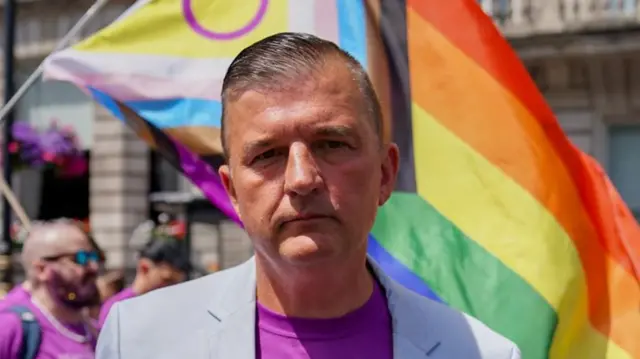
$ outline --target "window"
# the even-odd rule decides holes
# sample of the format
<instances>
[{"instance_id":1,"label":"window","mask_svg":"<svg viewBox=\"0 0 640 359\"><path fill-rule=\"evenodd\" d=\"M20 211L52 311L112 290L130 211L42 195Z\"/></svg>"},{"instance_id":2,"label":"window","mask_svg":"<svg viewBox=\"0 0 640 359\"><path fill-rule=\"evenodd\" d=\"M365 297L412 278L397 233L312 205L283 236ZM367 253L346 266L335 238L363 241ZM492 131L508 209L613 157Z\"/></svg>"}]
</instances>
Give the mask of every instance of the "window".
<instances>
[{"instance_id":1,"label":"window","mask_svg":"<svg viewBox=\"0 0 640 359\"><path fill-rule=\"evenodd\" d=\"M607 10L611 12L631 14L635 13L637 7L636 0L607 0L605 5Z\"/></svg>"},{"instance_id":2,"label":"window","mask_svg":"<svg viewBox=\"0 0 640 359\"><path fill-rule=\"evenodd\" d=\"M151 171L151 183L150 188L151 192L174 192L180 190L180 181L181 173L159 154L155 151L150 151Z\"/></svg>"},{"instance_id":3,"label":"window","mask_svg":"<svg viewBox=\"0 0 640 359\"><path fill-rule=\"evenodd\" d=\"M481 7L496 21L502 25L508 19L512 16L511 5L509 0L477 0Z\"/></svg>"},{"instance_id":4,"label":"window","mask_svg":"<svg viewBox=\"0 0 640 359\"><path fill-rule=\"evenodd\" d=\"M153 151L149 151L150 164L151 164L149 171L149 194L164 192L177 192L181 190L180 185L182 174L173 166L158 153L152 150ZM148 214L150 219L157 220L162 211L158 210L154 205L150 205Z\"/></svg>"},{"instance_id":5,"label":"window","mask_svg":"<svg viewBox=\"0 0 640 359\"><path fill-rule=\"evenodd\" d=\"M631 210L640 223L640 155L640 125L630 125L628 126L614 126L610 128L610 140L609 175L612 181Z\"/></svg>"}]
</instances>

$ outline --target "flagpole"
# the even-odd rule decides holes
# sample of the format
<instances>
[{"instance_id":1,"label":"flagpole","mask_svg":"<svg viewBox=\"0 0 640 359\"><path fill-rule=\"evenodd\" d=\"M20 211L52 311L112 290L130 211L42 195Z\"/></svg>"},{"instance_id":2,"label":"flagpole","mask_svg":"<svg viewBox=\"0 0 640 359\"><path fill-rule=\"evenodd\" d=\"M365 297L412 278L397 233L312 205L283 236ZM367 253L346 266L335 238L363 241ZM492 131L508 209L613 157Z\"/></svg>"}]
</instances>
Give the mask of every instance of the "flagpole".
<instances>
[{"instance_id":1,"label":"flagpole","mask_svg":"<svg viewBox=\"0 0 640 359\"><path fill-rule=\"evenodd\" d=\"M11 236L11 208L15 212L25 228L30 228L29 219L11 189L12 168L10 163L8 147L12 137L12 127L14 120L14 108L18 102L41 76L44 70L44 62L43 60L16 92L14 80L15 75L14 64L16 4L15 0L5 0L4 13L5 31L4 88L5 103L0 110L0 125L4 124L3 133L4 137L3 150L3 173L0 179L0 193L3 197L3 205L2 242L0 242L0 298L11 288L13 277L11 261L13 250ZM93 4L58 43L52 52L55 52L69 46L84 28L110 0L96 0Z\"/></svg>"}]
</instances>

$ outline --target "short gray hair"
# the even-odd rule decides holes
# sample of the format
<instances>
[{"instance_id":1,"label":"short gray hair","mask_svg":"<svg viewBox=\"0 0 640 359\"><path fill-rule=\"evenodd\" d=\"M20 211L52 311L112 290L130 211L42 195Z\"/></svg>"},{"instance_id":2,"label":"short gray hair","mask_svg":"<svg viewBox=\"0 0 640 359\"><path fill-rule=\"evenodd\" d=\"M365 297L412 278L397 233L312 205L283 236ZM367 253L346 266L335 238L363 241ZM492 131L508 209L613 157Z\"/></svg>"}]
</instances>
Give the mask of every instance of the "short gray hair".
<instances>
[{"instance_id":1,"label":"short gray hair","mask_svg":"<svg viewBox=\"0 0 640 359\"><path fill-rule=\"evenodd\" d=\"M332 42L320 38L309 34L284 32L267 37L242 50L232 62L223 80L221 97L222 101L221 140L225 158L229 155L226 143L225 126L226 108L229 103L248 90L271 91L280 91L288 85L294 84L302 77L308 76L319 69L329 59L338 59L344 62L352 74L362 95L363 104L371 119L376 133L381 141L382 137L382 110L377 96L368 75L360 63L352 56Z\"/></svg>"}]
</instances>

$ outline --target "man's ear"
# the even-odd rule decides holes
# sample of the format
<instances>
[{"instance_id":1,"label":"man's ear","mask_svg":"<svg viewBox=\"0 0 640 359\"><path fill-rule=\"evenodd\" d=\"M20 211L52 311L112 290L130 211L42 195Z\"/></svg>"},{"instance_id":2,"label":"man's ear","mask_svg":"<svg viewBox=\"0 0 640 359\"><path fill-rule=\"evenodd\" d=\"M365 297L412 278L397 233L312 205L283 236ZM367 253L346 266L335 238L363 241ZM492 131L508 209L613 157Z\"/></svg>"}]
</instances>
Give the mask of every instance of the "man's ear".
<instances>
[{"instance_id":1,"label":"man's ear","mask_svg":"<svg viewBox=\"0 0 640 359\"><path fill-rule=\"evenodd\" d=\"M47 281L49 275L47 272L46 266L44 261L40 259L39 259L32 263L32 276L37 279L37 281L41 283Z\"/></svg>"},{"instance_id":2,"label":"man's ear","mask_svg":"<svg viewBox=\"0 0 640 359\"><path fill-rule=\"evenodd\" d=\"M151 269L152 263L149 259L145 258L141 258L138 260L137 267L137 272L140 273L147 273Z\"/></svg>"},{"instance_id":3,"label":"man's ear","mask_svg":"<svg viewBox=\"0 0 640 359\"><path fill-rule=\"evenodd\" d=\"M399 169L399 149L395 143L390 143L385 145L384 146L382 156L383 156L381 166L381 178L379 200L378 206L382 206L389 199L395 187L397 176Z\"/></svg>"},{"instance_id":4,"label":"man's ear","mask_svg":"<svg viewBox=\"0 0 640 359\"><path fill-rule=\"evenodd\" d=\"M226 192L230 198L232 204L235 210L238 215L240 214L238 206L237 201L236 191L231 177L230 168L228 164L224 164L219 167L218 172Z\"/></svg>"}]
</instances>

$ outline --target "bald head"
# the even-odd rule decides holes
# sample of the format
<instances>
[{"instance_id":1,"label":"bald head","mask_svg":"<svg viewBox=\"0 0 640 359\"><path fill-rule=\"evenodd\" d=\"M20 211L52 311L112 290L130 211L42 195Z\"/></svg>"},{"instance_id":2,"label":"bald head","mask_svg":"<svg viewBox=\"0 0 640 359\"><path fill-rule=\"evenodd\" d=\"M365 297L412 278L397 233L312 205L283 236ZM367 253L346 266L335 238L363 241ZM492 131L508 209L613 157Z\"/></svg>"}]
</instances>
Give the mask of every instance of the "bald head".
<instances>
[{"instance_id":1,"label":"bald head","mask_svg":"<svg viewBox=\"0 0 640 359\"><path fill-rule=\"evenodd\" d=\"M33 226L29 235L25 241L22 253L22 259L23 265L27 273L31 273L34 263L40 259L82 250L91 250L92 247L85 233L76 225L72 221L60 220L59 221L36 224Z\"/></svg>"}]
</instances>

